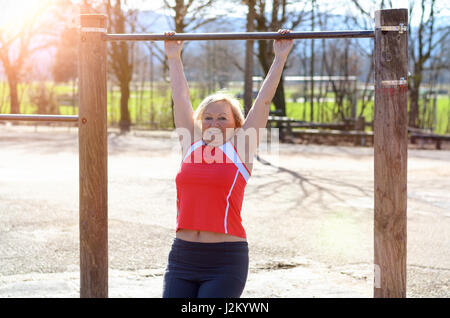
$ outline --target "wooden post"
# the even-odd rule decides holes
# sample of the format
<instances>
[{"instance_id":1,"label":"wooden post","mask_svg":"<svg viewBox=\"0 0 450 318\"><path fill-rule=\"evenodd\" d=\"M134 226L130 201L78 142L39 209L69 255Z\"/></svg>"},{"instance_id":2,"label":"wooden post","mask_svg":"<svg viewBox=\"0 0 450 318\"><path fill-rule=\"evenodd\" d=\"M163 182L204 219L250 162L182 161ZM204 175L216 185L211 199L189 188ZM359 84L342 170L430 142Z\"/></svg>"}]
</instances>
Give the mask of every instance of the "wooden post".
<instances>
[{"instance_id":1,"label":"wooden post","mask_svg":"<svg viewBox=\"0 0 450 318\"><path fill-rule=\"evenodd\" d=\"M106 41L102 40L102 35L105 31L107 19L105 15L92 14L80 15L81 27L79 50L79 178L80 212L80 297L108 297L108 270L107 205L107 123Z\"/></svg>"},{"instance_id":2,"label":"wooden post","mask_svg":"<svg viewBox=\"0 0 450 318\"><path fill-rule=\"evenodd\" d=\"M407 201L407 147L408 143L407 126L407 84L405 85L408 73L408 34L401 24L407 29L408 17L407 9L376 10L375 17L375 98L374 133L374 191L375 195L374 214L374 297L406 297L406 263L407 241L406 221ZM385 27L398 27L387 31Z\"/></svg>"}]
</instances>

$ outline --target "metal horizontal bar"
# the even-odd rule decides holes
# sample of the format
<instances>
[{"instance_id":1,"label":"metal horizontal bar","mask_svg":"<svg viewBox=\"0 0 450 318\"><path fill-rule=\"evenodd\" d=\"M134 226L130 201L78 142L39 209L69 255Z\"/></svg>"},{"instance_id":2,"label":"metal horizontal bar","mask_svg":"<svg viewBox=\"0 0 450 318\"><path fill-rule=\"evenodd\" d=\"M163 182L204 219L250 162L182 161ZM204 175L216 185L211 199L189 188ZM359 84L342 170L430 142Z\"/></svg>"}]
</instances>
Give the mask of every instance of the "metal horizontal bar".
<instances>
[{"instance_id":1,"label":"metal horizontal bar","mask_svg":"<svg viewBox=\"0 0 450 318\"><path fill-rule=\"evenodd\" d=\"M34 115L12 114L0 114L0 120L15 121L33 121L56 122L78 122L78 116L74 115L73 116L69 115L65 116L66 115Z\"/></svg>"},{"instance_id":2,"label":"metal horizontal bar","mask_svg":"<svg viewBox=\"0 0 450 318\"><path fill-rule=\"evenodd\" d=\"M296 76L284 76L284 80L285 82L294 81L345 81L356 81L358 77L350 75L348 76ZM265 77L259 76L254 76L252 77L253 81L263 81Z\"/></svg>"},{"instance_id":3,"label":"metal horizontal bar","mask_svg":"<svg viewBox=\"0 0 450 318\"><path fill-rule=\"evenodd\" d=\"M149 34L105 34L104 39L108 41L125 41L129 40L134 41L153 41L176 40L249 40L292 39L310 39L333 38L374 38L374 30L357 30L355 31L317 31L305 32L295 31L282 35L277 32L243 32L221 33L181 33L168 36L161 33Z\"/></svg>"}]
</instances>

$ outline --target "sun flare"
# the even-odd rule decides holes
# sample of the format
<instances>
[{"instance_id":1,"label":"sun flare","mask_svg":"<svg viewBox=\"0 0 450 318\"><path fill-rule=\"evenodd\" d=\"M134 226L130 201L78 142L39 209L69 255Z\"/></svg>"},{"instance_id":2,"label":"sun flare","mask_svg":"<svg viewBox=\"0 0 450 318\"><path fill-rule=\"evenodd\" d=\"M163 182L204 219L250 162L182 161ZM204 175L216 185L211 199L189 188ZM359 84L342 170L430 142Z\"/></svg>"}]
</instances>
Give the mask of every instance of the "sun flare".
<instances>
[{"instance_id":1,"label":"sun flare","mask_svg":"<svg viewBox=\"0 0 450 318\"><path fill-rule=\"evenodd\" d=\"M50 1L34 0L0 0L1 5L0 16L0 32L14 32L15 30L23 28L43 6Z\"/></svg>"}]
</instances>

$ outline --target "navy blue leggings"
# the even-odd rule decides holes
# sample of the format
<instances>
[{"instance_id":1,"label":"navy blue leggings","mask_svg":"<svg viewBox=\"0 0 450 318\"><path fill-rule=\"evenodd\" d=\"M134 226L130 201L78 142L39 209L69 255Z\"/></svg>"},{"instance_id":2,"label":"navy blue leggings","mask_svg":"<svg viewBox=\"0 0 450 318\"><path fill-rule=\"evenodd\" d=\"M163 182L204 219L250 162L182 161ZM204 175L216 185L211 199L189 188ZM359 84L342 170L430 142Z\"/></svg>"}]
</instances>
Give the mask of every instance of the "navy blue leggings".
<instances>
[{"instance_id":1,"label":"navy blue leggings","mask_svg":"<svg viewBox=\"0 0 450 318\"><path fill-rule=\"evenodd\" d=\"M163 298L205 298L209 297L218 298L238 298L242 294L247 278L249 260L248 253L248 246L247 242L232 242L208 243L190 242L175 238L168 259L168 264L164 275Z\"/></svg>"}]
</instances>

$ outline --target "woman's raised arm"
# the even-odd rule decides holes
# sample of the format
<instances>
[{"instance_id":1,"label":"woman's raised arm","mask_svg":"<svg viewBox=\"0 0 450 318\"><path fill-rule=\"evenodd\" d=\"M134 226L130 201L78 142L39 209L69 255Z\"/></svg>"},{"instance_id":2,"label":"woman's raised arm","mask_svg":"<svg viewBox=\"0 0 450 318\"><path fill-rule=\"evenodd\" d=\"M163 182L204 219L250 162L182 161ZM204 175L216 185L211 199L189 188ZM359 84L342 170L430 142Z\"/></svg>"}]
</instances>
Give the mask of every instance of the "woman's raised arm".
<instances>
[{"instance_id":1,"label":"woman's raised arm","mask_svg":"<svg viewBox=\"0 0 450 318\"><path fill-rule=\"evenodd\" d=\"M293 44L293 39L283 39L281 40L275 40L273 45L274 47L275 58L258 94L256 99L245 120L242 128L244 133L246 129L255 129L255 130L259 142L259 129L266 127L270 109L271 102L274 96L282 74L283 69L289 53ZM285 34L291 32L288 30L279 30L279 34ZM252 152L256 151L257 143L249 150Z\"/></svg>"},{"instance_id":2,"label":"woman's raised arm","mask_svg":"<svg viewBox=\"0 0 450 318\"><path fill-rule=\"evenodd\" d=\"M190 137L193 138L194 130L193 108L190 99L190 94L188 84L184 74L181 56L181 52L183 41L169 40L164 42L165 51L168 59L170 82L172 92L172 96L174 104L174 116L175 128L188 131L178 131L184 136L187 132L190 133ZM165 35L171 35L176 34L173 32L165 32Z\"/></svg>"}]
</instances>

